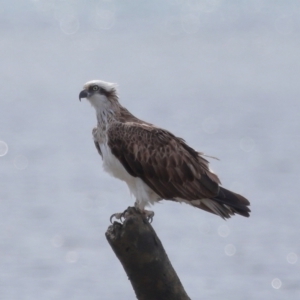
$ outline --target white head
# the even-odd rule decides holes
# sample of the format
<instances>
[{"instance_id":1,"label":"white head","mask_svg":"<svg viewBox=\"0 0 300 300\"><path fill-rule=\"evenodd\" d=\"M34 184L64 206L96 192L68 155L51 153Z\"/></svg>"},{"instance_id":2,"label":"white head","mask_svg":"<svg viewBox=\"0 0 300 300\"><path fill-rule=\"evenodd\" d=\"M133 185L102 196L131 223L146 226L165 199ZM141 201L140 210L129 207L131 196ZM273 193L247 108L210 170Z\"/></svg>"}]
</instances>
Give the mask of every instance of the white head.
<instances>
[{"instance_id":1,"label":"white head","mask_svg":"<svg viewBox=\"0 0 300 300\"><path fill-rule=\"evenodd\" d=\"M97 114L105 111L114 110L115 105L118 104L118 97L116 88L116 84L99 80L93 80L85 83L84 88L79 95L79 99L81 102L81 98L86 98L96 110Z\"/></svg>"}]
</instances>

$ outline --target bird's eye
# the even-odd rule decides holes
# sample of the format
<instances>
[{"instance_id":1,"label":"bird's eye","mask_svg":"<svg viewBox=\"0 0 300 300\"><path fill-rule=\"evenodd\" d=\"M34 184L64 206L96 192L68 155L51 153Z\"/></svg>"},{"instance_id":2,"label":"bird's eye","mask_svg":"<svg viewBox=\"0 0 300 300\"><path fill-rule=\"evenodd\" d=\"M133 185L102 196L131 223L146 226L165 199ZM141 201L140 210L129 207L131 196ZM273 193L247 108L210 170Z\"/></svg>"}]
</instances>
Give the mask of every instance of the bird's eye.
<instances>
[{"instance_id":1,"label":"bird's eye","mask_svg":"<svg viewBox=\"0 0 300 300\"><path fill-rule=\"evenodd\" d=\"M94 85L92 89L94 90L92 91L96 91L100 88L96 85L95 86Z\"/></svg>"}]
</instances>

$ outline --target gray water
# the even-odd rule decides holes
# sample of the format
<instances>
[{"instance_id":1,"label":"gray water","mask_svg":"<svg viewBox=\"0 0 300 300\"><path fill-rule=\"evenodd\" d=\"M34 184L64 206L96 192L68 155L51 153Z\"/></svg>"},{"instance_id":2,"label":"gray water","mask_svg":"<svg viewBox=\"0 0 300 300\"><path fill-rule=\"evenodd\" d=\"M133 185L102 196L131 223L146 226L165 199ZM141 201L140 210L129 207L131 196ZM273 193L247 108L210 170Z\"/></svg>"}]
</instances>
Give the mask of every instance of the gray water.
<instances>
[{"instance_id":1,"label":"gray water","mask_svg":"<svg viewBox=\"0 0 300 300\"><path fill-rule=\"evenodd\" d=\"M242 194L251 201L251 218L236 216L227 221L183 204L165 202L154 206L155 216L153 224L187 292L192 299L300 299L300 204L299 197L300 137L300 83L300 1L186 1L180 0L158 1L45 1L40 0L24 1L15 0L2 3L0 11L1 94L0 123L0 299L75 299L135 299L134 293L120 264L107 243L104 235L112 213L122 211L134 202L126 186L103 172L100 158L93 144L91 131L96 122L95 113L88 103L78 101L78 95L87 80L100 79L118 83L121 103L139 117L164 128L185 139L193 147L221 160L210 159L212 168L220 176L223 186Z\"/></svg>"}]
</instances>

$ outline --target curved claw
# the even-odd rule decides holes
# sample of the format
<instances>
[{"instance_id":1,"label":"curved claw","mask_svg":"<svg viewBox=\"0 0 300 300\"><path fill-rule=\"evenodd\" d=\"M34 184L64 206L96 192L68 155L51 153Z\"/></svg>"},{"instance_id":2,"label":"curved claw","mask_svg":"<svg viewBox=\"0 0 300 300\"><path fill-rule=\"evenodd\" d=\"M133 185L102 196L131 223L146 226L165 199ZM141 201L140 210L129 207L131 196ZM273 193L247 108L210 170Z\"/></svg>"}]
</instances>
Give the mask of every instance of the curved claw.
<instances>
[{"instance_id":1,"label":"curved claw","mask_svg":"<svg viewBox=\"0 0 300 300\"><path fill-rule=\"evenodd\" d=\"M148 217L147 219L150 224L152 223L153 219L153 217Z\"/></svg>"},{"instance_id":2,"label":"curved claw","mask_svg":"<svg viewBox=\"0 0 300 300\"><path fill-rule=\"evenodd\" d=\"M113 224L112 219L114 218L116 214L112 214L110 218L110 223Z\"/></svg>"},{"instance_id":3,"label":"curved claw","mask_svg":"<svg viewBox=\"0 0 300 300\"><path fill-rule=\"evenodd\" d=\"M152 223L154 215L154 212L152 211L145 211L146 217L149 223Z\"/></svg>"},{"instance_id":4,"label":"curved claw","mask_svg":"<svg viewBox=\"0 0 300 300\"><path fill-rule=\"evenodd\" d=\"M120 219L120 220L122 224L125 220L125 215L124 217L125 213L124 211L122 214L121 212Z\"/></svg>"},{"instance_id":5,"label":"curved claw","mask_svg":"<svg viewBox=\"0 0 300 300\"><path fill-rule=\"evenodd\" d=\"M124 212L120 213L116 213L111 215L110 220L111 224L113 224L112 219L115 218L118 220L120 220L122 224L125 220L125 216L126 210Z\"/></svg>"}]
</instances>

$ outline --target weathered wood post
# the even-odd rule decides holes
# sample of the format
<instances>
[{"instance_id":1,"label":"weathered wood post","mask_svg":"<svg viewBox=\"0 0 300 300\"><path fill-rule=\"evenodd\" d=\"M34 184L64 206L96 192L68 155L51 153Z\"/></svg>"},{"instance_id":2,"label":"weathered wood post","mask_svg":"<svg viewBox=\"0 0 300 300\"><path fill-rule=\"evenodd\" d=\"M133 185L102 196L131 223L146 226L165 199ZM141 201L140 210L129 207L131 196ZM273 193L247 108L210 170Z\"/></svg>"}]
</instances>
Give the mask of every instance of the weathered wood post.
<instances>
[{"instance_id":1,"label":"weathered wood post","mask_svg":"<svg viewBox=\"0 0 300 300\"><path fill-rule=\"evenodd\" d=\"M133 207L129 207L126 214L126 218L123 224L116 222L109 226L106 232L106 237L110 245L123 266L135 292L137 299L142 300L190 300L168 258L163 246L152 227L144 216Z\"/></svg>"}]
</instances>

